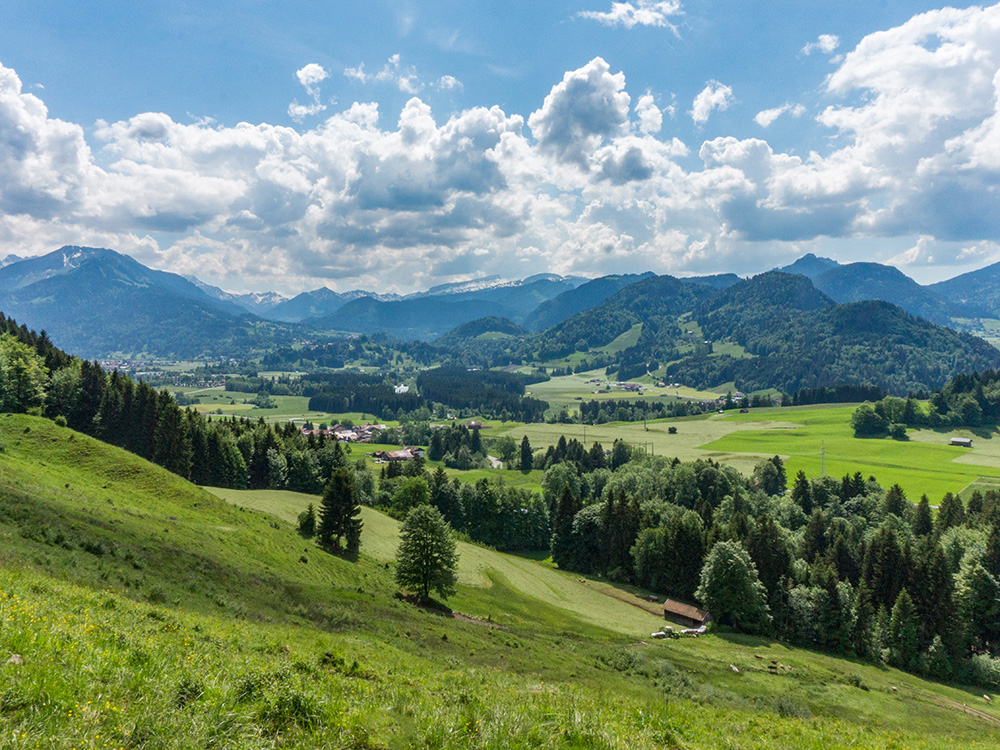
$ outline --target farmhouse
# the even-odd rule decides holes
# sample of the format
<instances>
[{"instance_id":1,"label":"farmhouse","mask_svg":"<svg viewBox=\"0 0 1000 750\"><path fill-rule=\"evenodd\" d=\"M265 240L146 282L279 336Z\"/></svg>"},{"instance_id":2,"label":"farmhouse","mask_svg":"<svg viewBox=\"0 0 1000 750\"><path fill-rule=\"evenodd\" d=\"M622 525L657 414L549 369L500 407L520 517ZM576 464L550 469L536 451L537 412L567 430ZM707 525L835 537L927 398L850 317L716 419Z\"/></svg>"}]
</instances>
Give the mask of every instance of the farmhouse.
<instances>
[{"instance_id":1,"label":"farmhouse","mask_svg":"<svg viewBox=\"0 0 1000 750\"><path fill-rule=\"evenodd\" d=\"M665 619L688 627L696 628L705 624L712 618L708 611L700 609L691 605L687 605L673 600L667 599L664 605L664 615Z\"/></svg>"},{"instance_id":2,"label":"farmhouse","mask_svg":"<svg viewBox=\"0 0 1000 750\"><path fill-rule=\"evenodd\" d=\"M424 448L418 447L407 447L397 451L388 451L380 450L367 454L375 459L380 463L408 461L418 457L425 458L425 452Z\"/></svg>"},{"instance_id":3,"label":"farmhouse","mask_svg":"<svg viewBox=\"0 0 1000 750\"><path fill-rule=\"evenodd\" d=\"M955 446L970 448L972 447L972 442L971 438L954 437L950 439L950 445Z\"/></svg>"}]
</instances>

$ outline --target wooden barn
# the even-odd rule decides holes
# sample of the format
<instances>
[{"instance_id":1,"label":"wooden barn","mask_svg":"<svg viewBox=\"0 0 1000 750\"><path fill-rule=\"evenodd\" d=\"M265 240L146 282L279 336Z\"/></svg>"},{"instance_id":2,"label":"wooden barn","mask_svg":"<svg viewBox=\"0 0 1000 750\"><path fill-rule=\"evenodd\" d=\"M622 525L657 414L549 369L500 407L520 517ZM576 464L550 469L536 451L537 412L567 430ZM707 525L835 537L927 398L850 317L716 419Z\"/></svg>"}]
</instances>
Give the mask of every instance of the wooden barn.
<instances>
[{"instance_id":1,"label":"wooden barn","mask_svg":"<svg viewBox=\"0 0 1000 750\"><path fill-rule=\"evenodd\" d=\"M954 437L950 439L950 445L955 446L970 448L972 447L972 439L970 438Z\"/></svg>"},{"instance_id":2,"label":"wooden barn","mask_svg":"<svg viewBox=\"0 0 1000 750\"><path fill-rule=\"evenodd\" d=\"M708 611L700 609L694 606L685 604L669 599L667 599L664 605L664 615L665 619L690 628L696 628L706 624L712 618Z\"/></svg>"}]
</instances>

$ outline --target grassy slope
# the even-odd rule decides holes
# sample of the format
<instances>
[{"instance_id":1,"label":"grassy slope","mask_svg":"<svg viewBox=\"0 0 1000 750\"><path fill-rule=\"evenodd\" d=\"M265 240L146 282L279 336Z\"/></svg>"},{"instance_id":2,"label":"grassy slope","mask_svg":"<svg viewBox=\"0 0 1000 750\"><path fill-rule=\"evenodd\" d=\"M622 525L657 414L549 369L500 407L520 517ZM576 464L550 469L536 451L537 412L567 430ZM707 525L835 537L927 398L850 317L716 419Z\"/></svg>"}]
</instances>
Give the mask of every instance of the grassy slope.
<instances>
[{"instance_id":1,"label":"grassy slope","mask_svg":"<svg viewBox=\"0 0 1000 750\"><path fill-rule=\"evenodd\" d=\"M1 744L16 747L631 747L996 747L1000 724L965 714L961 702L999 714L972 693L880 669L765 642L722 636L643 644L632 634L660 621L615 599L599 600L596 587L536 563L463 546L463 579L484 585L462 585L451 606L472 617L458 620L428 613L394 599L390 565L396 525L381 515L367 512L363 555L356 564L323 554L295 535L286 520L304 498L247 492L236 500L269 508L275 516L239 509L132 456L36 418L1 416L0 421L0 703ZM774 677L753 654L776 659L794 668ZM20 654L23 663L1 664L9 653ZM612 628L597 628L573 609Z\"/></svg>"}]
</instances>

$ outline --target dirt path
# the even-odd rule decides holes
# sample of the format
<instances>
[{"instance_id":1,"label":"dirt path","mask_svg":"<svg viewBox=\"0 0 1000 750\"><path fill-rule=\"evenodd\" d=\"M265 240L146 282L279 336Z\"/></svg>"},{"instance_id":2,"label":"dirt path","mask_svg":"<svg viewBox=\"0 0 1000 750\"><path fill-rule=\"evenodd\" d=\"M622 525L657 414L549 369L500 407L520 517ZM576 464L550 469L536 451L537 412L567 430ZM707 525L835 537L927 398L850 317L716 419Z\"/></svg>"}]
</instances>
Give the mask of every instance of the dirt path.
<instances>
[{"instance_id":1,"label":"dirt path","mask_svg":"<svg viewBox=\"0 0 1000 750\"><path fill-rule=\"evenodd\" d=\"M917 688L906 688L913 692L940 705L950 708L958 710L981 719L995 725L1000 725L1000 719L993 715L984 711L971 707L966 704L924 691Z\"/></svg>"}]
</instances>

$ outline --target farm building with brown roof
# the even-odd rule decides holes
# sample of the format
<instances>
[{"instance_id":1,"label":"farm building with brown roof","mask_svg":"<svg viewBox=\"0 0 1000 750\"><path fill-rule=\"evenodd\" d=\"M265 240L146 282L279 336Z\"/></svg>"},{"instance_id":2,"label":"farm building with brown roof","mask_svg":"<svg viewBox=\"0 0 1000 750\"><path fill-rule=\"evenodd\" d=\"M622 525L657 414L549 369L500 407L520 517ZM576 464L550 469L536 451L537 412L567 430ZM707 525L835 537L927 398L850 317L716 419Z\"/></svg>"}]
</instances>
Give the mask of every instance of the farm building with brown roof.
<instances>
[{"instance_id":1,"label":"farm building with brown roof","mask_svg":"<svg viewBox=\"0 0 1000 750\"><path fill-rule=\"evenodd\" d=\"M691 605L684 604L670 599L667 599L664 605L664 615L665 619L685 626L694 628L699 627L705 624L712 618L708 611L700 609Z\"/></svg>"}]
</instances>

